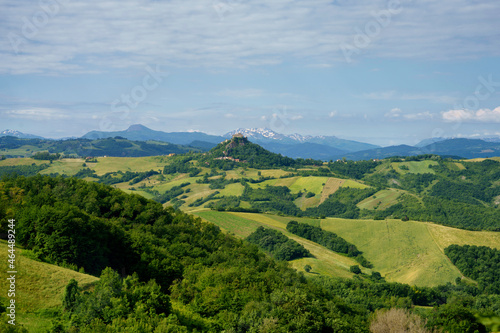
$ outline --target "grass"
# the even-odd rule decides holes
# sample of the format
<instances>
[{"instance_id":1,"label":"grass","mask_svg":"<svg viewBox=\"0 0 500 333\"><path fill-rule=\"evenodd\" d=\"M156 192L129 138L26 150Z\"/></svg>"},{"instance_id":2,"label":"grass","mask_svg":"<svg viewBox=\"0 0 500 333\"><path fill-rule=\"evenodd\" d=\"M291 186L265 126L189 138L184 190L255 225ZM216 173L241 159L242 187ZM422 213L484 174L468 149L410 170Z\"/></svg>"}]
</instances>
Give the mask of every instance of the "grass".
<instances>
[{"instance_id":1,"label":"grass","mask_svg":"<svg viewBox=\"0 0 500 333\"><path fill-rule=\"evenodd\" d=\"M429 231L437 245L443 249L453 244L462 245L467 245L486 246L492 248L500 249L500 232L476 231L472 231L457 229L440 225L428 223L427 226Z\"/></svg>"},{"instance_id":2,"label":"grass","mask_svg":"<svg viewBox=\"0 0 500 333\"><path fill-rule=\"evenodd\" d=\"M401 174L412 173L421 173L419 174L426 173L435 173L435 171L428 166L433 165L438 165L438 161L426 160L424 161L420 161L400 162L395 162L391 163L391 164L395 171L396 171ZM402 166L405 166L409 169L407 170L399 168Z\"/></svg>"},{"instance_id":3,"label":"grass","mask_svg":"<svg viewBox=\"0 0 500 333\"><path fill-rule=\"evenodd\" d=\"M447 162L445 165L452 171L459 171L464 170L466 169L464 165L462 163L456 162Z\"/></svg>"},{"instance_id":4,"label":"grass","mask_svg":"<svg viewBox=\"0 0 500 333\"><path fill-rule=\"evenodd\" d=\"M109 172L123 171L142 172L152 170L158 170L162 169L166 165L165 161L169 159L165 157L161 158L155 157L98 157L98 163L87 163L87 167L95 170L98 175L102 175Z\"/></svg>"},{"instance_id":5,"label":"grass","mask_svg":"<svg viewBox=\"0 0 500 333\"><path fill-rule=\"evenodd\" d=\"M363 189L371 187L367 185L366 185L350 179L346 179L342 184L341 187L348 187L358 189Z\"/></svg>"},{"instance_id":6,"label":"grass","mask_svg":"<svg viewBox=\"0 0 500 333\"><path fill-rule=\"evenodd\" d=\"M52 163L49 168L41 171L40 174L46 174L55 173L64 174L69 176L73 176L80 170L84 169L83 165L84 161L83 159L63 159L61 160L57 160Z\"/></svg>"},{"instance_id":7,"label":"grass","mask_svg":"<svg viewBox=\"0 0 500 333\"><path fill-rule=\"evenodd\" d=\"M215 211L201 211L193 213L207 221L215 224L225 231L230 232L237 236L241 238L245 238L257 229L261 224L243 217L232 214Z\"/></svg>"},{"instance_id":8,"label":"grass","mask_svg":"<svg viewBox=\"0 0 500 333\"><path fill-rule=\"evenodd\" d=\"M320 196L318 195L308 198L306 198L304 194L302 196L294 201L295 205L299 207L302 210L306 210L307 208L314 207L318 206L320 202Z\"/></svg>"},{"instance_id":9,"label":"grass","mask_svg":"<svg viewBox=\"0 0 500 333\"><path fill-rule=\"evenodd\" d=\"M8 158L4 160L0 160L0 166L11 166L28 165L32 165L33 163L37 165L45 164L49 164L50 162L49 161L35 160L31 158ZM0 156L2 155L0 151Z\"/></svg>"},{"instance_id":10,"label":"grass","mask_svg":"<svg viewBox=\"0 0 500 333\"><path fill-rule=\"evenodd\" d=\"M382 190L375 193L374 195L367 198L357 204L360 209L366 209L373 210L378 209L383 210L397 203L397 200L404 191L399 190L395 189L385 189L387 190Z\"/></svg>"},{"instance_id":11,"label":"grass","mask_svg":"<svg viewBox=\"0 0 500 333\"><path fill-rule=\"evenodd\" d=\"M420 286L434 286L450 282L454 282L455 278L462 275L459 271L447 258L434 241L427 229L426 224L417 222L404 222L397 220L376 221L370 220L329 219L322 221L322 227L326 230L334 232L357 246L363 252L365 257L374 264L374 269L382 274L386 280Z\"/></svg>"},{"instance_id":12,"label":"grass","mask_svg":"<svg viewBox=\"0 0 500 333\"><path fill-rule=\"evenodd\" d=\"M313 177L295 177L296 179L294 183L290 187L291 193L297 193L302 190L304 192L311 192L317 195L321 193L323 189L324 183L325 185L329 177Z\"/></svg>"},{"instance_id":13,"label":"grass","mask_svg":"<svg viewBox=\"0 0 500 333\"><path fill-rule=\"evenodd\" d=\"M322 221L321 226L326 230L334 232L357 246L363 252L365 257L374 264L374 269L382 273L387 280L421 286L435 286L449 282L454 283L456 277L463 276L460 272L448 259L444 254L443 249L453 243L475 245L483 245L500 248L500 234L491 232L474 232L450 228L428 223L394 220L377 221L371 220L353 220L329 218Z\"/></svg>"},{"instance_id":14,"label":"grass","mask_svg":"<svg viewBox=\"0 0 500 333\"><path fill-rule=\"evenodd\" d=\"M219 191L221 196L240 196L242 195L244 190L244 186L239 183L233 183L235 184L230 184L225 187L224 189L220 190Z\"/></svg>"},{"instance_id":15,"label":"grass","mask_svg":"<svg viewBox=\"0 0 500 333\"><path fill-rule=\"evenodd\" d=\"M324 202L329 196L337 191L342 185L345 181L344 179L334 178L328 178L328 179L325 184L321 193L320 203Z\"/></svg>"},{"instance_id":16,"label":"grass","mask_svg":"<svg viewBox=\"0 0 500 333\"><path fill-rule=\"evenodd\" d=\"M300 243L313 254L314 258L304 258L296 260L290 262L290 265L297 270L303 272L307 275L321 274L348 278L354 276L348 269L353 265L359 264L353 259L331 251L318 244L292 234L286 231L286 224L292 219L285 217L280 217L272 215L247 213L235 213L211 211L199 211L194 214L204 219L217 225L223 230L231 233L241 238L247 237L260 226L276 229L280 231L290 238ZM294 220L315 225L319 225L319 220L304 218L293 218ZM308 263L312 268L311 273L306 273L303 268ZM371 270L362 269L369 274Z\"/></svg>"},{"instance_id":17,"label":"grass","mask_svg":"<svg viewBox=\"0 0 500 333\"><path fill-rule=\"evenodd\" d=\"M36 261L23 256L23 250L18 247L16 249L16 267L17 271L16 286L16 305L17 309L16 318L18 322L28 328L29 332L45 332L50 326L50 316L39 315L49 313L62 304L62 299L66 285L72 278L78 281L80 287L87 289L99 279L96 277L76 272L72 270L49 264ZM7 242L2 240L0 243L0 264L2 272L7 272L7 259L8 251ZM8 287L6 278L0 279L0 287L2 298L5 298Z\"/></svg>"}]
</instances>

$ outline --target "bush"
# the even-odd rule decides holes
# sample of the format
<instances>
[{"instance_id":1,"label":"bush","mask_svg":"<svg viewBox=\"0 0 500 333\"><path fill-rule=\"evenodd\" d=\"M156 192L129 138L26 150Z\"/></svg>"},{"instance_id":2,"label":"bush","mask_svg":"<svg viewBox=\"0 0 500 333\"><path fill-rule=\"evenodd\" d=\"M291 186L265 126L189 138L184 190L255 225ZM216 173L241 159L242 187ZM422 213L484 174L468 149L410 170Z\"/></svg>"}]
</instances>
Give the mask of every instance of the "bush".
<instances>
[{"instance_id":1,"label":"bush","mask_svg":"<svg viewBox=\"0 0 500 333\"><path fill-rule=\"evenodd\" d=\"M425 326L426 322L422 318L415 314L410 313L408 310L394 308L389 310L379 310L375 312L375 316L370 325L370 332L375 333L427 333L438 332L436 331L427 329Z\"/></svg>"},{"instance_id":2,"label":"bush","mask_svg":"<svg viewBox=\"0 0 500 333\"><path fill-rule=\"evenodd\" d=\"M358 265L354 265L350 267L350 272L351 272L355 274L361 274L362 272L359 266Z\"/></svg>"}]
</instances>

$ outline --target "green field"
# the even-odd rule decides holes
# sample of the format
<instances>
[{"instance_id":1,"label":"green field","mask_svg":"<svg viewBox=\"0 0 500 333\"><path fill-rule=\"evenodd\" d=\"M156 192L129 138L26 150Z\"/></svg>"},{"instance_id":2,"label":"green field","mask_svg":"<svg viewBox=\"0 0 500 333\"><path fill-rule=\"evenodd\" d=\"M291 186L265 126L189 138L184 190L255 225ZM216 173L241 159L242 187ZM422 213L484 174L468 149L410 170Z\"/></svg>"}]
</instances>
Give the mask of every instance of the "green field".
<instances>
[{"instance_id":1,"label":"green field","mask_svg":"<svg viewBox=\"0 0 500 333\"><path fill-rule=\"evenodd\" d=\"M314 225L320 225L323 229L334 232L357 246L368 260L374 264L374 270L380 272L389 281L404 283L420 286L435 286L449 282L454 283L455 279L462 276L460 272L448 259L444 254L444 248L452 244L486 246L500 248L500 234L493 232L478 232L456 229L428 223L394 220L377 221L373 220L355 220L330 218L319 221L314 219L282 217L273 215L245 213L233 213L210 211L200 211L195 214L219 226L224 230L232 233L241 238L246 237L258 227L263 226L276 229L305 246L315 257L290 262L292 266L301 271L306 263L313 267L313 272L335 276L352 276L348 270L350 266L358 264L352 259L332 252L319 245L286 232L286 225L291 219Z\"/></svg>"},{"instance_id":2,"label":"green field","mask_svg":"<svg viewBox=\"0 0 500 333\"><path fill-rule=\"evenodd\" d=\"M401 174L412 173L435 173L435 171L428 166L433 165L433 166L438 165L438 161L426 160L425 161L421 161L399 162L395 162L391 163L391 165L394 169L396 171ZM408 168L408 170L404 169L401 169L401 166L404 166Z\"/></svg>"},{"instance_id":3,"label":"green field","mask_svg":"<svg viewBox=\"0 0 500 333\"><path fill-rule=\"evenodd\" d=\"M36 160L29 158L8 158L4 160L0 160L0 166L11 166L28 165L37 164L35 165L47 164L50 162L48 161Z\"/></svg>"},{"instance_id":4,"label":"green field","mask_svg":"<svg viewBox=\"0 0 500 333\"><path fill-rule=\"evenodd\" d=\"M342 184L341 187L347 187L361 189L369 188L371 186L366 185L356 181L350 179L346 179Z\"/></svg>"},{"instance_id":5,"label":"green field","mask_svg":"<svg viewBox=\"0 0 500 333\"><path fill-rule=\"evenodd\" d=\"M292 219L285 217L280 217L272 215L245 213L232 213L212 211L198 211L193 214L201 217L206 220L217 225L226 232L229 232L241 238L247 237L260 226L271 228L281 231L288 237L296 241L301 244L313 254L314 258L304 258L291 261L290 265L297 270L303 272L307 275L313 275L320 274L341 277L352 277L353 275L349 270L350 266L359 264L353 259L333 252L318 244L292 234L286 231L286 224ZM294 220L315 225L319 225L319 220L304 218L294 218ZM307 263L313 268L309 274L304 271L304 267ZM362 270L370 275L371 270L364 269Z\"/></svg>"},{"instance_id":6,"label":"green field","mask_svg":"<svg viewBox=\"0 0 500 333\"><path fill-rule=\"evenodd\" d=\"M76 272L72 270L49 264L36 261L23 256L23 250L16 248L16 268L17 272L16 279L16 321L28 328L30 332L46 332L51 324L50 313L51 309L61 306L65 288L71 278L78 281L80 287L87 289L99 279L96 277ZM7 271L7 261L8 249L6 241L1 240L0 243L0 268L3 273ZM0 298L4 304L7 299L6 291L9 289L5 277L0 280L0 288L2 291Z\"/></svg>"},{"instance_id":7,"label":"green field","mask_svg":"<svg viewBox=\"0 0 500 333\"><path fill-rule=\"evenodd\" d=\"M382 190L377 192L373 195L365 199L356 205L361 209L367 209L371 210L378 209L383 210L397 203L397 200L402 193L405 193L405 191L394 189L388 189L386 190Z\"/></svg>"},{"instance_id":8,"label":"green field","mask_svg":"<svg viewBox=\"0 0 500 333\"><path fill-rule=\"evenodd\" d=\"M322 221L321 227L335 233L356 245L363 252L365 257L375 265L374 269L381 272L387 280L421 286L434 286L455 281L456 277L462 276L458 269L453 265L444 254L443 249L454 241L462 238L461 244L493 246L498 248L500 244L500 233L475 232L443 227L429 223L415 222L404 222L397 220L374 221L370 220L352 220L329 218Z\"/></svg>"}]
</instances>

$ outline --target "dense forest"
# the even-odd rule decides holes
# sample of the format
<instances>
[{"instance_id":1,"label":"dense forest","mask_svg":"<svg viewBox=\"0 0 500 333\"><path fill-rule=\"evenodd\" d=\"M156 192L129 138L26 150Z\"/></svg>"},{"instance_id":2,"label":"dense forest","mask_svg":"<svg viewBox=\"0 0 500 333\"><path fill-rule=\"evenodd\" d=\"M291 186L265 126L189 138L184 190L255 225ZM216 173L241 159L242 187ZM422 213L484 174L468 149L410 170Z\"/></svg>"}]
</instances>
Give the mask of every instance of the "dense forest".
<instances>
[{"instance_id":1,"label":"dense forest","mask_svg":"<svg viewBox=\"0 0 500 333\"><path fill-rule=\"evenodd\" d=\"M485 316L500 315L498 295L485 295L478 287L467 285L449 285L436 288L421 288L380 281L360 281L321 277L308 279L291 269L285 261L278 262L260 252L256 246L222 233L219 228L181 212L163 208L159 203L100 184L70 178L39 176L32 177L8 177L0 181L0 219L16 218L18 245L31 250L39 260L72 267L102 277L92 292L81 292L75 281L68 281L63 306L55 315L52 332L82 332L111 331L162 332L166 331L179 332L201 331L214 332L368 332L372 313L378 309L397 307L410 309L413 305L436 306L434 311L418 314L429 320L426 328L443 327L452 332L487 332L473 315L477 313ZM450 326L459 316L461 324L459 329Z\"/></svg>"},{"instance_id":2,"label":"dense forest","mask_svg":"<svg viewBox=\"0 0 500 333\"><path fill-rule=\"evenodd\" d=\"M258 145L250 142L246 137L234 137L230 140L226 140L210 150L205 157L200 160L207 163L212 167L217 167L223 169L233 168L242 163L246 164L248 167L257 168L295 167L307 165L322 165L324 162L310 159L294 159L270 152Z\"/></svg>"},{"instance_id":3,"label":"dense forest","mask_svg":"<svg viewBox=\"0 0 500 333\"><path fill-rule=\"evenodd\" d=\"M453 264L457 266L464 275L478 282L479 287L485 294L500 294L500 250L490 248L482 246L472 246L466 245L462 246L452 245L445 249L445 254L449 257Z\"/></svg>"},{"instance_id":4,"label":"dense forest","mask_svg":"<svg viewBox=\"0 0 500 333\"><path fill-rule=\"evenodd\" d=\"M288 261L305 257L312 257L311 253L301 245L278 231L262 227L259 228L246 238L247 241L258 246L259 248L268 253L277 260L284 260Z\"/></svg>"}]
</instances>

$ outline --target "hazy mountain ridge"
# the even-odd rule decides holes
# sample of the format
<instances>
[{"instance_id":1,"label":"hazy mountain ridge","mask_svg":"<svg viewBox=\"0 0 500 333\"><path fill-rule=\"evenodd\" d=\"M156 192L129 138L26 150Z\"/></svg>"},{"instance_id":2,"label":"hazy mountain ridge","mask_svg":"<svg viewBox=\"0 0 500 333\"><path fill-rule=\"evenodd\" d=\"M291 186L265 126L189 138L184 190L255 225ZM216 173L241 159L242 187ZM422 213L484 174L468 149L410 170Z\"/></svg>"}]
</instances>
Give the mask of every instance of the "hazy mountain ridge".
<instances>
[{"instance_id":1,"label":"hazy mountain ridge","mask_svg":"<svg viewBox=\"0 0 500 333\"><path fill-rule=\"evenodd\" d=\"M240 133L256 142L260 144L269 143L274 143L287 144L291 145L305 143L312 143L332 147L343 151L352 152L371 149L374 148L378 148L379 146L362 142L350 140L341 139L335 136L325 136L323 135L319 136L303 135L296 133L288 135L278 133L270 129L264 128L252 128L248 129L242 128L226 133L224 137L228 138L237 133Z\"/></svg>"},{"instance_id":2,"label":"hazy mountain ridge","mask_svg":"<svg viewBox=\"0 0 500 333\"><path fill-rule=\"evenodd\" d=\"M23 133L19 131L7 129L1 132L0 133L0 137L7 136L11 136L19 138L38 139L44 139L40 136L29 134Z\"/></svg>"},{"instance_id":3,"label":"hazy mountain ridge","mask_svg":"<svg viewBox=\"0 0 500 333\"><path fill-rule=\"evenodd\" d=\"M131 125L128 129L121 131L106 132L100 131L92 131L82 136L82 138L93 139L99 139L120 136L130 140L141 141L146 141L151 140L162 141L175 144L187 145L194 141L203 141L213 143L218 143L224 140L223 137L211 135L200 132L170 132L156 131L139 124Z\"/></svg>"}]
</instances>

